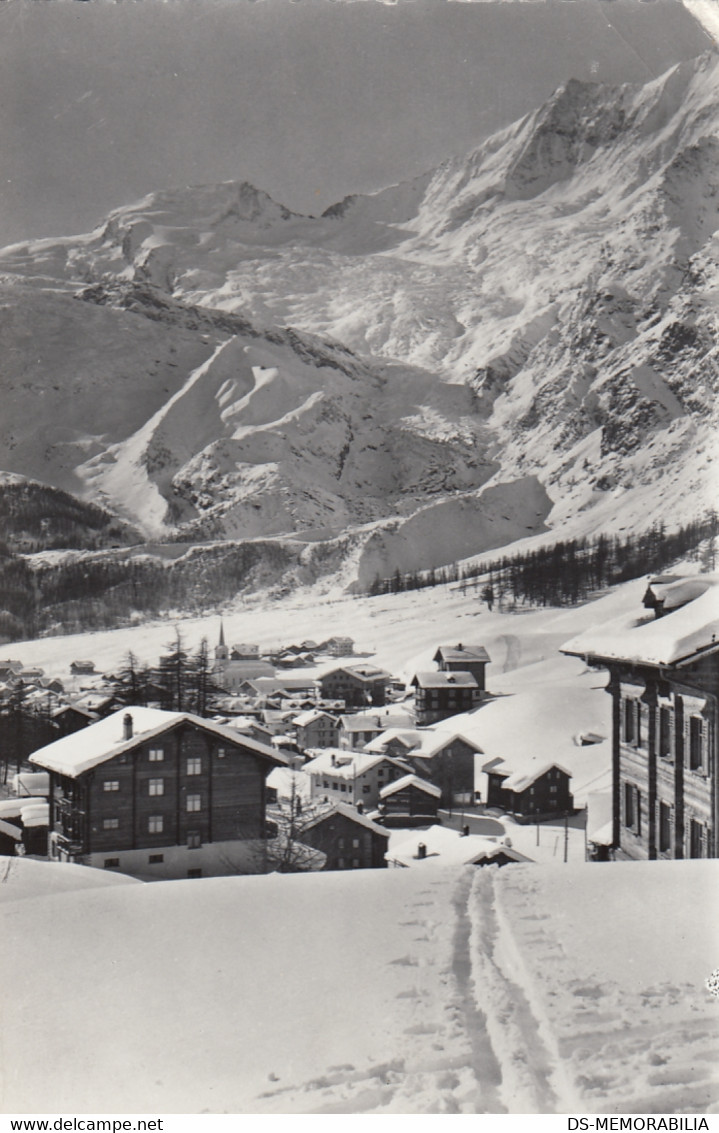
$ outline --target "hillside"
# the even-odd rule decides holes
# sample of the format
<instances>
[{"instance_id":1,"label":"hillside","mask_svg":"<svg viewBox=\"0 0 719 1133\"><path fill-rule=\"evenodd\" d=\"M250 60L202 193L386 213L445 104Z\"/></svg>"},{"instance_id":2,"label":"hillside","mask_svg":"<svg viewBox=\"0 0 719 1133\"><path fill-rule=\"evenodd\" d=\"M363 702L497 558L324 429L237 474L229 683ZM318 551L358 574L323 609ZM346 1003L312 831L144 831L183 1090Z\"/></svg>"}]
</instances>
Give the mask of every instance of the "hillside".
<instances>
[{"instance_id":1,"label":"hillside","mask_svg":"<svg viewBox=\"0 0 719 1133\"><path fill-rule=\"evenodd\" d=\"M0 253L2 278L3 384L9 395L1 440L5 467L112 507L154 540L295 536L306 542L352 535L355 566L363 576L437 565L549 529L565 535L643 526L703 512L717 485L713 456L719 371L716 352L718 59L710 53L642 86L611 87L569 79L541 108L491 137L475 151L375 195L349 197L316 217L298 216L244 181L164 191L116 211L90 235L14 245Z\"/></svg>"}]
</instances>

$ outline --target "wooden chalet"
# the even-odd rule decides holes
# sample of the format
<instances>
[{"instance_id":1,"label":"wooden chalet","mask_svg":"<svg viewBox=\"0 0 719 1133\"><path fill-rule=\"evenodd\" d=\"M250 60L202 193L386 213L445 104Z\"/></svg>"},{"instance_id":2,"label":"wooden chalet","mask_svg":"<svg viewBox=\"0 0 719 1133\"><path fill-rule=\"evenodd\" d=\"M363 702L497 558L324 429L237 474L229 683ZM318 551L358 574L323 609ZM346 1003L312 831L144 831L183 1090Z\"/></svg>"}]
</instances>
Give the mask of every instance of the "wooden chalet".
<instances>
[{"instance_id":1,"label":"wooden chalet","mask_svg":"<svg viewBox=\"0 0 719 1133\"><path fill-rule=\"evenodd\" d=\"M323 870L385 868L387 864L385 858L389 837L388 831L351 806L336 802L328 809L324 810L303 824L299 837L302 842L325 855L326 859Z\"/></svg>"},{"instance_id":2,"label":"wooden chalet","mask_svg":"<svg viewBox=\"0 0 719 1133\"><path fill-rule=\"evenodd\" d=\"M486 686L485 669L491 659L483 645L466 645L459 643L454 646L443 645L438 648L433 658L440 671L447 672L469 672L474 676L480 689L484 690Z\"/></svg>"},{"instance_id":3,"label":"wooden chalet","mask_svg":"<svg viewBox=\"0 0 719 1133\"><path fill-rule=\"evenodd\" d=\"M419 672L412 679L411 684L415 691L415 710L417 725L427 726L452 716L470 711L479 706L482 699L482 691L473 673L462 671L442 671L438 672Z\"/></svg>"},{"instance_id":4,"label":"wooden chalet","mask_svg":"<svg viewBox=\"0 0 719 1133\"><path fill-rule=\"evenodd\" d=\"M320 693L323 700L343 700L347 708L363 708L369 705L380 706L385 705L392 675L373 666L359 664L340 667L329 671L319 678Z\"/></svg>"},{"instance_id":5,"label":"wooden chalet","mask_svg":"<svg viewBox=\"0 0 719 1133\"><path fill-rule=\"evenodd\" d=\"M583 657L589 664L606 668L611 676L607 689L612 699L612 825L611 848L615 857L637 859L719 857L717 834L718 791L717 742L719 691L719 575L651 579L644 598L644 606L653 613L638 618L635 614L585 632L562 647L562 652Z\"/></svg>"},{"instance_id":6,"label":"wooden chalet","mask_svg":"<svg viewBox=\"0 0 719 1133\"><path fill-rule=\"evenodd\" d=\"M571 773L557 764L540 763L537 759L531 759L514 771L503 760L495 759L484 765L483 770L487 773L488 785L487 805L512 814L520 821L534 821L571 814L573 810L573 799L570 789Z\"/></svg>"},{"instance_id":7,"label":"wooden chalet","mask_svg":"<svg viewBox=\"0 0 719 1133\"><path fill-rule=\"evenodd\" d=\"M228 873L251 873L264 871L265 807L265 777L272 767L285 764L283 757L269 747L195 715L133 706L43 747L30 757L30 762L49 771L51 824L49 847L50 857L123 872L146 879L190 877Z\"/></svg>"},{"instance_id":8,"label":"wooden chalet","mask_svg":"<svg viewBox=\"0 0 719 1133\"><path fill-rule=\"evenodd\" d=\"M399 826L428 825L436 822L442 793L440 788L414 774L407 774L384 787L380 792L379 810L383 822L388 826Z\"/></svg>"}]
</instances>

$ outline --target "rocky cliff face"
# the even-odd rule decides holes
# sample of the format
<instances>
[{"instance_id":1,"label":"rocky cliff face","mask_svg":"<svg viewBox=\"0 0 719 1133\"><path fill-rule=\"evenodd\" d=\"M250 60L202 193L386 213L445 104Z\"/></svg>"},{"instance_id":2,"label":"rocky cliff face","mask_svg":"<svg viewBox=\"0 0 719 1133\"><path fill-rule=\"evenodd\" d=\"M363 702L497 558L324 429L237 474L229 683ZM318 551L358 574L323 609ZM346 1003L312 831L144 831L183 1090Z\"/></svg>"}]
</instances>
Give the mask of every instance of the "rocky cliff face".
<instances>
[{"instance_id":1,"label":"rocky cliff face","mask_svg":"<svg viewBox=\"0 0 719 1133\"><path fill-rule=\"evenodd\" d=\"M4 466L109 504L153 535L244 538L293 533L307 540L332 538L364 526L371 541L362 570L436 565L437 547L459 548L463 555L500 545L486 528L499 500L497 538L507 543L549 527L568 534L678 520L709 505L717 484L713 462L718 379L716 340L719 71L716 56L703 56L642 87L609 88L570 80L539 110L493 136L474 152L402 185L368 196L349 197L317 218L297 216L246 183L161 192L117 212L88 236L15 245L1 253L3 339L11 345L2 362L10 412L3 415ZM381 539L371 526L391 523Z\"/></svg>"}]
</instances>

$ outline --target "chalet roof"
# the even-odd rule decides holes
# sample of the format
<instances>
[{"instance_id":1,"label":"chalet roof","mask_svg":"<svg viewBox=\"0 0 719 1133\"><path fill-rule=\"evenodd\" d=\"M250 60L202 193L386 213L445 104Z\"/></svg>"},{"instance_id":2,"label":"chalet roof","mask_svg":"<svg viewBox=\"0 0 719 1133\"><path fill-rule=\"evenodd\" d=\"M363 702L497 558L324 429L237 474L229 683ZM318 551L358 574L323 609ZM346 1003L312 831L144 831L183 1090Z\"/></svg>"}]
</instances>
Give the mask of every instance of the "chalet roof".
<instances>
[{"instance_id":1,"label":"chalet roof","mask_svg":"<svg viewBox=\"0 0 719 1133\"><path fill-rule=\"evenodd\" d=\"M88 720L92 721L97 719L97 714L78 704L65 704L60 706L51 712L51 718L56 719L64 715L69 712L84 716Z\"/></svg>"},{"instance_id":2,"label":"chalet roof","mask_svg":"<svg viewBox=\"0 0 719 1133\"><path fill-rule=\"evenodd\" d=\"M336 724L336 719L327 712L317 709L311 709L293 718L292 723L299 727L305 727L322 719L327 719Z\"/></svg>"},{"instance_id":3,"label":"chalet roof","mask_svg":"<svg viewBox=\"0 0 719 1133\"><path fill-rule=\"evenodd\" d=\"M274 764L285 765L287 760L270 747L231 729L190 713L168 711L136 706L121 709L108 717L43 747L32 754L29 761L34 764L73 778L113 758L163 734L180 723L189 723L233 745L238 744ZM126 714L133 716L133 736L125 741L123 723Z\"/></svg>"},{"instance_id":4,"label":"chalet roof","mask_svg":"<svg viewBox=\"0 0 719 1133\"><path fill-rule=\"evenodd\" d=\"M434 825L425 830L417 830L411 837L392 847L385 855L386 860L410 867L420 864L423 868L435 866L452 865L458 866L478 864L483 861L489 861L500 853L517 862L526 862L531 860L503 842L488 836L473 835L463 836L457 831L438 825ZM426 848L426 856L420 858L417 853L420 841Z\"/></svg>"},{"instance_id":5,"label":"chalet roof","mask_svg":"<svg viewBox=\"0 0 719 1133\"><path fill-rule=\"evenodd\" d=\"M421 733L419 729L396 727L389 727L364 747L365 752L382 753L390 742L398 742L409 752L417 746L420 741Z\"/></svg>"},{"instance_id":6,"label":"chalet roof","mask_svg":"<svg viewBox=\"0 0 719 1133\"><path fill-rule=\"evenodd\" d=\"M396 727L407 726L412 723L412 718L408 713L400 712L375 711L341 715L339 719L340 726L344 732L358 732L372 730L385 730L389 727Z\"/></svg>"},{"instance_id":7,"label":"chalet roof","mask_svg":"<svg viewBox=\"0 0 719 1133\"><path fill-rule=\"evenodd\" d=\"M336 666L323 672L320 678L322 680L337 673L345 673L355 678L361 682L371 683L380 680L392 681L391 674L375 666L364 664L348 665Z\"/></svg>"},{"instance_id":8,"label":"chalet roof","mask_svg":"<svg viewBox=\"0 0 719 1133\"><path fill-rule=\"evenodd\" d=\"M531 761L523 767L512 771L505 780L501 787L517 793L521 793L533 784L550 770L555 769L562 772L571 778L571 772L564 767L557 763L551 762L542 763L539 759ZM497 774L503 773L495 768Z\"/></svg>"},{"instance_id":9,"label":"chalet roof","mask_svg":"<svg viewBox=\"0 0 719 1133\"><path fill-rule=\"evenodd\" d=\"M487 663L491 660L484 646L480 645L468 645L460 643L454 646L445 645L439 646L433 658L433 662L459 662L466 660L475 663L479 662Z\"/></svg>"},{"instance_id":10,"label":"chalet roof","mask_svg":"<svg viewBox=\"0 0 719 1133\"><path fill-rule=\"evenodd\" d=\"M414 774L409 774L389 784L380 791L380 797L385 798L397 792L412 786L425 793L431 795L436 798L441 798L442 793L441 788L430 782Z\"/></svg>"},{"instance_id":11,"label":"chalet roof","mask_svg":"<svg viewBox=\"0 0 719 1133\"><path fill-rule=\"evenodd\" d=\"M326 774L335 778L352 779L364 774L383 762L387 762L403 771L407 770L406 765L391 757L383 754L371 755L364 753L350 752L338 749L323 749L321 753L304 765L303 770L309 774ZM333 755L335 759L334 765L332 761Z\"/></svg>"},{"instance_id":12,"label":"chalet roof","mask_svg":"<svg viewBox=\"0 0 719 1133\"><path fill-rule=\"evenodd\" d=\"M438 672L422 672L415 674L410 684L422 688L479 688L476 679L470 672L457 671L451 672L442 671Z\"/></svg>"},{"instance_id":13,"label":"chalet roof","mask_svg":"<svg viewBox=\"0 0 719 1133\"><path fill-rule=\"evenodd\" d=\"M666 612L659 618L644 612L640 615L626 615L585 631L561 646L561 652L600 662L613 660L655 666L682 665L719 649L719 574L708 574L655 585Z\"/></svg>"},{"instance_id":14,"label":"chalet roof","mask_svg":"<svg viewBox=\"0 0 719 1133\"><path fill-rule=\"evenodd\" d=\"M354 807L341 803L332 803L325 809L321 811L307 822L302 824L302 830L297 834L300 840L304 831L314 828L334 815L338 814L359 825L389 840L390 832L365 815L359 813Z\"/></svg>"}]
</instances>

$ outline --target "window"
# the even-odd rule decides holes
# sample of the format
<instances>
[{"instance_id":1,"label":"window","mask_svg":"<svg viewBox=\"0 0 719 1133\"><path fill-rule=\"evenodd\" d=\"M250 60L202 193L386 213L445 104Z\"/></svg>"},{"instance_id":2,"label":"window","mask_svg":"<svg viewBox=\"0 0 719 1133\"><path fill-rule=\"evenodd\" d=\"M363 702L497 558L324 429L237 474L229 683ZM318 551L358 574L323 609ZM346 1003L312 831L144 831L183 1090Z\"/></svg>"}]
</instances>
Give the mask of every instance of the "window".
<instances>
[{"instance_id":1,"label":"window","mask_svg":"<svg viewBox=\"0 0 719 1133\"><path fill-rule=\"evenodd\" d=\"M659 807L659 848L660 852L665 852L670 850L671 846L671 817L672 809L669 805L660 802Z\"/></svg>"},{"instance_id":2,"label":"window","mask_svg":"<svg viewBox=\"0 0 719 1133\"><path fill-rule=\"evenodd\" d=\"M341 856L338 860L338 869L344 869L345 867L345 859Z\"/></svg>"},{"instance_id":3,"label":"window","mask_svg":"<svg viewBox=\"0 0 719 1133\"><path fill-rule=\"evenodd\" d=\"M702 750L702 743L703 723L701 718L692 716L689 722L689 767L693 770L702 770L703 765Z\"/></svg>"},{"instance_id":4,"label":"window","mask_svg":"<svg viewBox=\"0 0 719 1133\"><path fill-rule=\"evenodd\" d=\"M693 819L690 822L690 858L699 858L703 857L703 828L702 824Z\"/></svg>"},{"instance_id":5,"label":"window","mask_svg":"<svg viewBox=\"0 0 719 1133\"><path fill-rule=\"evenodd\" d=\"M360 860L356 858L352 859L352 867L355 868L359 868L360 866Z\"/></svg>"},{"instance_id":6,"label":"window","mask_svg":"<svg viewBox=\"0 0 719 1133\"><path fill-rule=\"evenodd\" d=\"M148 833L162 833L164 829L164 820L162 815L155 815L153 816L149 816L148 821Z\"/></svg>"},{"instance_id":7,"label":"window","mask_svg":"<svg viewBox=\"0 0 719 1133\"><path fill-rule=\"evenodd\" d=\"M201 757L191 757L187 759L187 776L194 776L201 774Z\"/></svg>"},{"instance_id":8,"label":"window","mask_svg":"<svg viewBox=\"0 0 719 1133\"><path fill-rule=\"evenodd\" d=\"M358 849L360 844L359 839L355 838L354 840L353 838L352 845L353 849Z\"/></svg>"},{"instance_id":9,"label":"window","mask_svg":"<svg viewBox=\"0 0 719 1133\"><path fill-rule=\"evenodd\" d=\"M661 706L659 712L659 721L658 754L664 758L671 758L671 711L669 707Z\"/></svg>"},{"instance_id":10,"label":"window","mask_svg":"<svg viewBox=\"0 0 719 1133\"><path fill-rule=\"evenodd\" d=\"M160 748L151 748L148 753L148 757L149 761L154 762L164 761L164 749Z\"/></svg>"},{"instance_id":11,"label":"window","mask_svg":"<svg viewBox=\"0 0 719 1133\"><path fill-rule=\"evenodd\" d=\"M201 809L201 795L197 794L192 794L187 796L186 803L186 810L188 813L193 812L199 812Z\"/></svg>"},{"instance_id":12,"label":"window","mask_svg":"<svg viewBox=\"0 0 719 1133\"><path fill-rule=\"evenodd\" d=\"M112 830L119 829L119 818L114 817L103 819L103 830Z\"/></svg>"},{"instance_id":13,"label":"window","mask_svg":"<svg viewBox=\"0 0 719 1133\"><path fill-rule=\"evenodd\" d=\"M329 789L330 784L328 780L323 780L323 784L322 782L323 789Z\"/></svg>"},{"instance_id":14,"label":"window","mask_svg":"<svg viewBox=\"0 0 719 1133\"><path fill-rule=\"evenodd\" d=\"M556 784L550 786L550 794L556 794L558 790L558 788Z\"/></svg>"},{"instance_id":15,"label":"window","mask_svg":"<svg viewBox=\"0 0 719 1133\"><path fill-rule=\"evenodd\" d=\"M158 864L163 863L164 859L164 854L150 854L148 860L149 864Z\"/></svg>"},{"instance_id":16,"label":"window","mask_svg":"<svg viewBox=\"0 0 719 1133\"><path fill-rule=\"evenodd\" d=\"M160 796L164 795L164 779L161 778L149 779L148 790L149 796Z\"/></svg>"},{"instance_id":17,"label":"window","mask_svg":"<svg viewBox=\"0 0 719 1133\"><path fill-rule=\"evenodd\" d=\"M221 759L226 757L226 749L223 747L219 747L217 750L217 756L220 760Z\"/></svg>"},{"instance_id":18,"label":"window","mask_svg":"<svg viewBox=\"0 0 719 1133\"><path fill-rule=\"evenodd\" d=\"M119 781L115 780L106 780L103 784L103 790L106 792L110 792L119 791L120 786Z\"/></svg>"},{"instance_id":19,"label":"window","mask_svg":"<svg viewBox=\"0 0 719 1133\"><path fill-rule=\"evenodd\" d=\"M362 790L363 794L369 794L371 790L370 784L367 784L363 785Z\"/></svg>"},{"instance_id":20,"label":"window","mask_svg":"<svg viewBox=\"0 0 719 1133\"><path fill-rule=\"evenodd\" d=\"M636 738L635 729L635 722L636 714L635 701L631 698L627 698L624 702L624 738L627 743L634 743Z\"/></svg>"},{"instance_id":21,"label":"window","mask_svg":"<svg viewBox=\"0 0 719 1133\"><path fill-rule=\"evenodd\" d=\"M118 858L110 858L104 860L104 868L115 868L119 867L120 862Z\"/></svg>"},{"instance_id":22,"label":"window","mask_svg":"<svg viewBox=\"0 0 719 1133\"><path fill-rule=\"evenodd\" d=\"M634 831L637 835L641 835L641 794L638 788L631 783L625 782L624 787L624 826Z\"/></svg>"},{"instance_id":23,"label":"window","mask_svg":"<svg viewBox=\"0 0 719 1133\"><path fill-rule=\"evenodd\" d=\"M340 788L341 792L345 792L347 791L347 787L345 783L342 783Z\"/></svg>"},{"instance_id":24,"label":"window","mask_svg":"<svg viewBox=\"0 0 719 1133\"><path fill-rule=\"evenodd\" d=\"M201 847L201 833L198 831L192 831L187 833L187 849L196 849Z\"/></svg>"},{"instance_id":25,"label":"window","mask_svg":"<svg viewBox=\"0 0 719 1133\"><path fill-rule=\"evenodd\" d=\"M192 868L187 870L187 878L202 878L202 868Z\"/></svg>"},{"instance_id":26,"label":"window","mask_svg":"<svg viewBox=\"0 0 719 1133\"><path fill-rule=\"evenodd\" d=\"M338 848L342 851L345 847L345 842L344 838L339 838L338 843Z\"/></svg>"}]
</instances>

